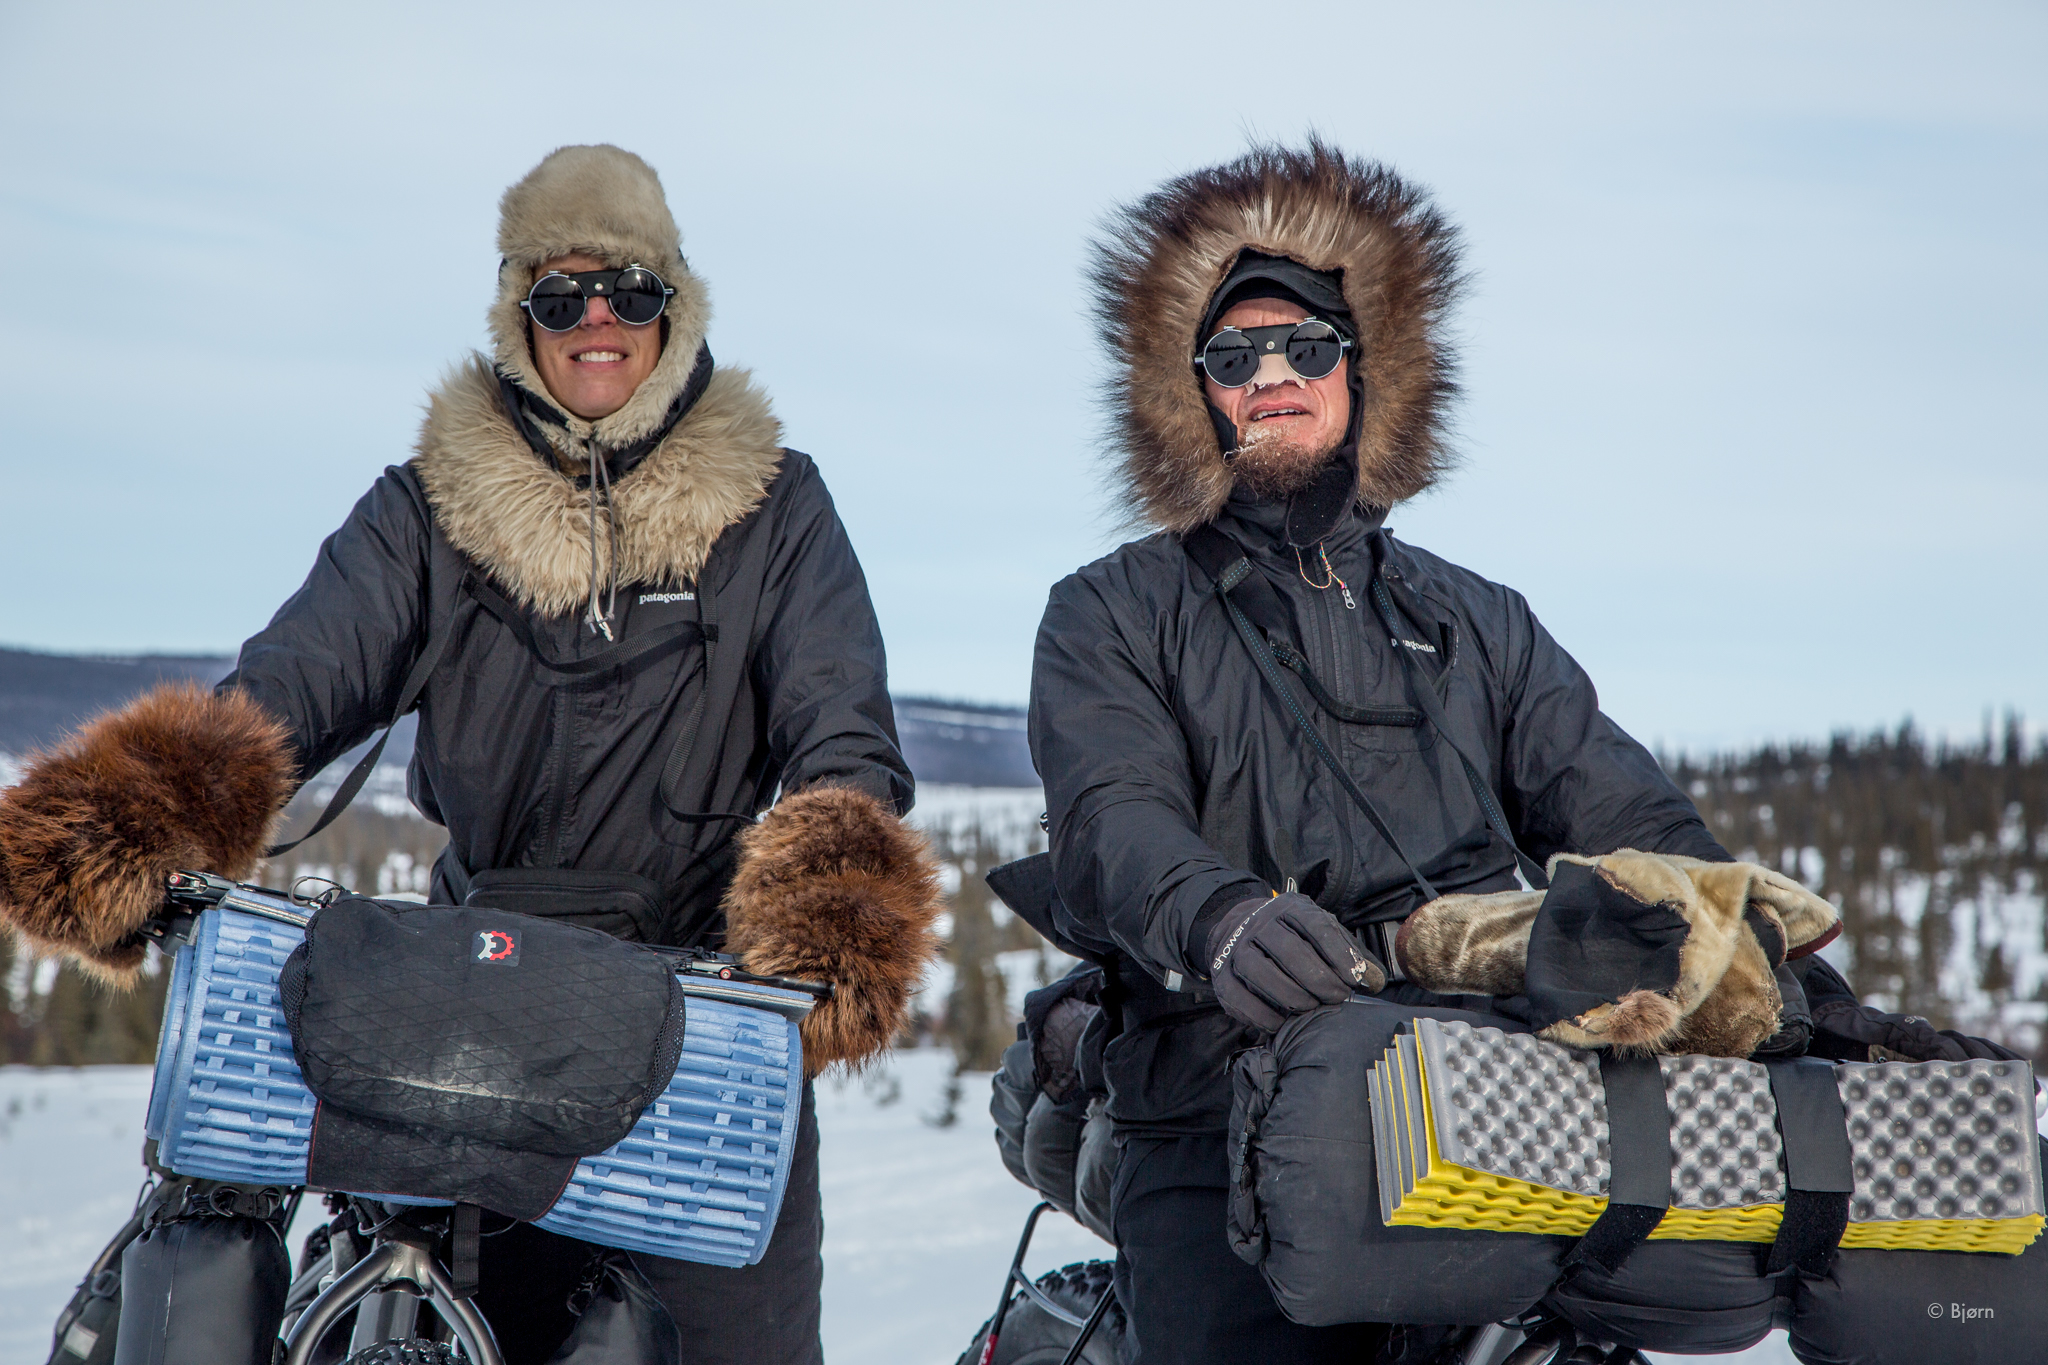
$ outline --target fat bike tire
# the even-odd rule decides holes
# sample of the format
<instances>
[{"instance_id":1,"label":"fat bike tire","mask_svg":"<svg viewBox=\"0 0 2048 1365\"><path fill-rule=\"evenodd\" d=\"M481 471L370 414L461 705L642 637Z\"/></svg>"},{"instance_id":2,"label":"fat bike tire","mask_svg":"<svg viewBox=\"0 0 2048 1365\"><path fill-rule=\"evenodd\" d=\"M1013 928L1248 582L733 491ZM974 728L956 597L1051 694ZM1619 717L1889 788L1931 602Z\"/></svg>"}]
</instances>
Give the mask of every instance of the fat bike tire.
<instances>
[{"instance_id":1,"label":"fat bike tire","mask_svg":"<svg viewBox=\"0 0 2048 1365\"><path fill-rule=\"evenodd\" d=\"M991 1365L1060 1365L1080 1330L1046 1312L1037 1302L1019 1292L1010 1301ZM1041 1276L1035 1283L1056 1305L1084 1321L1104 1295L1112 1292L1113 1262L1099 1260L1072 1264ZM1127 1329L1121 1305L1111 1304L1079 1358L1081 1365L1117 1365L1119 1344ZM979 1365L990 1323L985 1321L956 1365Z\"/></svg>"}]
</instances>

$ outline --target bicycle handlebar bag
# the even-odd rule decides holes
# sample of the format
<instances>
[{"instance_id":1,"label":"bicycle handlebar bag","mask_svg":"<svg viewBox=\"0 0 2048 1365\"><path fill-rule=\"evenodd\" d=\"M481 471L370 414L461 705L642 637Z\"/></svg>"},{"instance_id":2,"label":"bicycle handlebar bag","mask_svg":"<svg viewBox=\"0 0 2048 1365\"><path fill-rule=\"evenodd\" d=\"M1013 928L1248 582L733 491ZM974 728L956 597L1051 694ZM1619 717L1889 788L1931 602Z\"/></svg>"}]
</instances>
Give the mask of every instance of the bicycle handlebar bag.
<instances>
[{"instance_id":1,"label":"bicycle handlebar bag","mask_svg":"<svg viewBox=\"0 0 2048 1365\"><path fill-rule=\"evenodd\" d=\"M516 1219L540 1219L563 1193L581 1159L623 1140L676 1071L684 1042L683 988L660 955L596 930L490 908L420 905L344 895L315 913L280 975L280 1000L306 1087L317 1100L306 1181L313 1187L476 1204Z\"/></svg>"}]
</instances>

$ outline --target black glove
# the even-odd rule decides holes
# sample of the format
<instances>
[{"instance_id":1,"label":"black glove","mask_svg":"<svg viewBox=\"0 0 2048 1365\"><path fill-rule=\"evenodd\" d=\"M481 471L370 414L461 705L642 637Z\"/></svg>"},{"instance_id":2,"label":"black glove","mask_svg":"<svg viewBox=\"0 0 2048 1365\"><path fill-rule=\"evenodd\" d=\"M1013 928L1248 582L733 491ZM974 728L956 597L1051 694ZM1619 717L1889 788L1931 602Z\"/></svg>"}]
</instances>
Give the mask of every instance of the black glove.
<instances>
[{"instance_id":1,"label":"black glove","mask_svg":"<svg viewBox=\"0 0 2048 1365\"><path fill-rule=\"evenodd\" d=\"M1358 944L1333 916L1302 894L1290 894L1242 901L1224 914L1209 932L1207 966L1221 1006L1234 1018L1262 1031L1276 1031L1288 1016L1341 1002L1360 989L1375 994L1387 983L1384 967Z\"/></svg>"},{"instance_id":2,"label":"black glove","mask_svg":"<svg viewBox=\"0 0 2048 1365\"><path fill-rule=\"evenodd\" d=\"M1989 1040L1966 1035L1954 1030L1937 1030L1925 1018L1896 1014L1837 998L1815 1006L1811 1014L1814 1027L1866 1046L1880 1046L1916 1061L2023 1060L2020 1054Z\"/></svg>"}]
</instances>

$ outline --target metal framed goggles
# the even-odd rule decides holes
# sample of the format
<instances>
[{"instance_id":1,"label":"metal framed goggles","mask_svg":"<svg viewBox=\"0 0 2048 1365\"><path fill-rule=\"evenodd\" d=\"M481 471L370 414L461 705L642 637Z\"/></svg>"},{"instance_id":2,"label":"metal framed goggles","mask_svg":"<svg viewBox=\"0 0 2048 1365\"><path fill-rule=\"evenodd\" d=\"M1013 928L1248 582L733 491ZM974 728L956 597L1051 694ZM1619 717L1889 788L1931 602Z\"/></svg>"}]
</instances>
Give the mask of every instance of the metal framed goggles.
<instances>
[{"instance_id":1,"label":"metal framed goggles","mask_svg":"<svg viewBox=\"0 0 2048 1365\"><path fill-rule=\"evenodd\" d=\"M603 298L618 321L630 326L646 326L660 317L674 291L656 273L636 263L623 269L570 273L551 271L536 281L520 306L535 324L554 333L574 329L584 319L589 298Z\"/></svg>"},{"instance_id":2,"label":"metal framed goggles","mask_svg":"<svg viewBox=\"0 0 2048 1365\"><path fill-rule=\"evenodd\" d=\"M1209 340L1192 363L1223 389L1243 387L1254 379L1266 355L1281 355L1296 375L1304 380L1316 380L1331 375L1352 345L1332 324L1311 316L1301 322L1243 329L1226 327Z\"/></svg>"}]
</instances>

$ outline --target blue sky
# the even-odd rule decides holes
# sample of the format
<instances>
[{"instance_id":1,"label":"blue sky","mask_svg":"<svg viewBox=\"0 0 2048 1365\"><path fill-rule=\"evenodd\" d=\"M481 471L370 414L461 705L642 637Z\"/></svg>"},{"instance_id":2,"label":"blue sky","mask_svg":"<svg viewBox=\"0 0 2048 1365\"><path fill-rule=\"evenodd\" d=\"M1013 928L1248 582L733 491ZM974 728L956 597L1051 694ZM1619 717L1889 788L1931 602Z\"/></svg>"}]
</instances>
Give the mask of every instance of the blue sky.
<instances>
[{"instance_id":1,"label":"blue sky","mask_svg":"<svg viewBox=\"0 0 2048 1365\"><path fill-rule=\"evenodd\" d=\"M0 466L10 492L0 550L0 642L46 649L227 651L264 622L377 471L407 456L426 387L482 335L498 194L556 144L610 140L657 167L715 305L713 351L765 380L794 444L817 456L868 570L899 691L1021 701L1047 587L1118 541L1101 478L1098 356L1079 284L1085 242L1102 211L1176 173L1314 129L1429 186L1464 231L1475 284L1457 321L1465 358L1458 475L1390 520L1399 534L1518 588L1600 684L1608 709L1645 740L1690 749L1898 721L1971 735L1988 707L2048 716L2048 453L2041 422L2048 344L2048 12L2036 4L1119 6L607 5L594 29L557 5L155 6L0 6L0 240L23 282L0 293Z\"/></svg>"}]
</instances>

